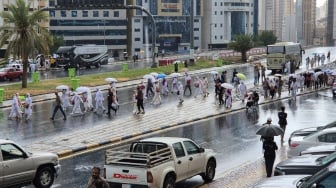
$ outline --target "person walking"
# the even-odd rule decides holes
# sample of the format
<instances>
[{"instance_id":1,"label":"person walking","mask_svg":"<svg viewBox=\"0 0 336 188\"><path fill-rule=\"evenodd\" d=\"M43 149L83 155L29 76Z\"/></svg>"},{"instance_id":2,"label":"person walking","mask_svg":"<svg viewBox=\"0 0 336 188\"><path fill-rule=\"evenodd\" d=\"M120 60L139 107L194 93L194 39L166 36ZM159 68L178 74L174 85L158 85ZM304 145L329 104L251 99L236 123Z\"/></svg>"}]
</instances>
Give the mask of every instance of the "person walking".
<instances>
[{"instance_id":1,"label":"person walking","mask_svg":"<svg viewBox=\"0 0 336 188\"><path fill-rule=\"evenodd\" d=\"M62 102L63 110L67 110L67 108L71 106L70 101L70 94L69 89L64 89L62 90L62 94L61 98Z\"/></svg>"},{"instance_id":2,"label":"person walking","mask_svg":"<svg viewBox=\"0 0 336 188\"><path fill-rule=\"evenodd\" d=\"M101 89L98 88L96 94L95 99L96 103L95 107L94 112L96 112L100 109L104 110L103 111L103 113L105 112L105 108L103 104L104 99L103 94L101 90Z\"/></svg>"},{"instance_id":3,"label":"person walking","mask_svg":"<svg viewBox=\"0 0 336 188\"><path fill-rule=\"evenodd\" d=\"M156 80L154 84L154 88L155 92L153 99L151 103L155 105L161 104L161 99L160 92L161 88L160 90L160 85L158 80Z\"/></svg>"},{"instance_id":4,"label":"person walking","mask_svg":"<svg viewBox=\"0 0 336 188\"><path fill-rule=\"evenodd\" d=\"M225 94L225 107L229 109L232 107L232 90L230 89L226 89Z\"/></svg>"},{"instance_id":5,"label":"person walking","mask_svg":"<svg viewBox=\"0 0 336 188\"><path fill-rule=\"evenodd\" d=\"M220 78L220 82L222 83L226 83L227 81L226 75L227 71L223 71Z\"/></svg>"},{"instance_id":6,"label":"person walking","mask_svg":"<svg viewBox=\"0 0 336 188\"><path fill-rule=\"evenodd\" d=\"M49 119L54 120L54 118L58 110L60 110L63 115L64 119L63 117L63 120L66 120L66 115L64 111L63 110L61 98L59 96L57 92L55 92L55 98L56 96L55 101L55 105L52 116L52 117Z\"/></svg>"},{"instance_id":7,"label":"person walking","mask_svg":"<svg viewBox=\"0 0 336 188\"><path fill-rule=\"evenodd\" d=\"M202 87L203 85L202 89L203 95L204 98L208 96L209 95L208 88L209 83L206 77L204 75L202 82Z\"/></svg>"},{"instance_id":8,"label":"person walking","mask_svg":"<svg viewBox=\"0 0 336 188\"><path fill-rule=\"evenodd\" d=\"M263 141L263 145L264 155L266 171L267 177L271 177L272 175L273 167L276 155L275 151L278 150L278 147L274 141L274 138L272 137L265 137L265 139Z\"/></svg>"},{"instance_id":9,"label":"person walking","mask_svg":"<svg viewBox=\"0 0 336 188\"><path fill-rule=\"evenodd\" d=\"M168 83L166 78L163 78L162 83L162 94L167 96L169 94Z\"/></svg>"},{"instance_id":10,"label":"person walking","mask_svg":"<svg viewBox=\"0 0 336 188\"><path fill-rule=\"evenodd\" d=\"M133 112L132 110L133 114L135 114L137 113L137 89L134 89L132 97L132 102Z\"/></svg>"},{"instance_id":11,"label":"person walking","mask_svg":"<svg viewBox=\"0 0 336 188\"><path fill-rule=\"evenodd\" d=\"M278 116L279 120L278 123L283 130L284 132L281 136L281 143L282 143L285 141L283 140L286 128L287 122L287 113L285 112L285 108L286 107L282 106L281 105L280 112L278 112Z\"/></svg>"},{"instance_id":12,"label":"person walking","mask_svg":"<svg viewBox=\"0 0 336 188\"><path fill-rule=\"evenodd\" d=\"M187 73L185 73L185 86L183 95L187 95L185 93L188 88L189 92L189 96L193 95L192 94L191 85L191 78L189 74Z\"/></svg>"},{"instance_id":13,"label":"person walking","mask_svg":"<svg viewBox=\"0 0 336 188\"><path fill-rule=\"evenodd\" d=\"M180 105L181 104L184 102L183 96L184 96L183 85L180 80L178 83L178 89L177 94Z\"/></svg>"},{"instance_id":14,"label":"person walking","mask_svg":"<svg viewBox=\"0 0 336 188\"><path fill-rule=\"evenodd\" d=\"M29 120L31 118L32 112L32 98L31 98L29 93L27 93L26 96L24 106L25 107L24 110L24 116L26 120Z\"/></svg>"},{"instance_id":15,"label":"person walking","mask_svg":"<svg viewBox=\"0 0 336 188\"><path fill-rule=\"evenodd\" d=\"M147 80L146 95L147 98L151 96L154 96L155 94L153 90L154 86L151 78L148 78Z\"/></svg>"},{"instance_id":16,"label":"person walking","mask_svg":"<svg viewBox=\"0 0 336 188\"><path fill-rule=\"evenodd\" d=\"M137 114L141 114L140 113L144 114L145 112L143 102L143 94L141 89L140 88L139 86L137 89L137 97L136 95L137 103L138 110Z\"/></svg>"},{"instance_id":17,"label":"person walking","mask_svg":"<svg viewBox=\"0 0 336 188\"><path fill-rule=\"evenodd\" d=\"M200 77L196 77L195 82L194 80L195 93L194 97L196 98L199 94L200 95L202 96L203 95L202 82L199 78Z\"/></svg>"},{"instance_id":18,"label":"person walking","mask_svg":"<svg viewBox=\"0 0 336 188\"><path fill-rule=\"evenodd\" d=\"M91 173L91 175L88 181L87 188L110 188L109 184L108 183L105 179L100 176L100 168L98 167L93 167Z\"/></svg>"},{"instance_id":19,"label":"person walking","mask_svg":"<svg viewBox=\"0 0 336 188\"><path fill-rule=\"evenodd\" d=\"M111 114L111 108L115 113L116 114L117 110L117 106L115 103L114 104L115 98L114 94L111 89L108 91L107 102L107 110L108 110L107 114L110 118Z\"/></svg>"},{"instance_id":20,"label":"person walking","mask_svg":"<svg viewBox=\"0 0 336 188\"><path fill-rule=\"evenodd\" d=\"M10 113L8 117L9 119L13 119L14 118L16 120L20 119L22 117L21 104L19 98L19 94L17 93L13 95L13 96L12 102L11 109Z\"/></svg>"},{"instance_id":21,"label":"person walking","mask_svg":"<svg viewBox=\"0 0 336 188\"><path fill-rule=\"evenodd\" d=\"M176 93L178 89L177 83L178 81L177 76L174 76L172 82L171 93Z\"/></svg>"},{"instance_id":22,"label":"person walking","mask_svg":"<svg viewBox=\"0 0 336 188\"><path fill-rule=\"evenodd\" d=\"M247 96L247 86L243 83L245 82L240 82L240 84L238 88L240 94L241 100L242 98L242 103L246 102L245 101L245 97Z\"/></svg>"},{"instance_id":23,"label":"person walking","mask_svg":"<svg viewBox=\"0 0 336 188\"><path fill-rule=\"evenodd\" d=\"M71 100L73 104L73 109L71 113L71 115L73 115L77 114L82 115L83 113L81 109L81 105L83 102L82 98L79 96L77 92L74 92L74 95Z\"/></svg>"}]
</instances>

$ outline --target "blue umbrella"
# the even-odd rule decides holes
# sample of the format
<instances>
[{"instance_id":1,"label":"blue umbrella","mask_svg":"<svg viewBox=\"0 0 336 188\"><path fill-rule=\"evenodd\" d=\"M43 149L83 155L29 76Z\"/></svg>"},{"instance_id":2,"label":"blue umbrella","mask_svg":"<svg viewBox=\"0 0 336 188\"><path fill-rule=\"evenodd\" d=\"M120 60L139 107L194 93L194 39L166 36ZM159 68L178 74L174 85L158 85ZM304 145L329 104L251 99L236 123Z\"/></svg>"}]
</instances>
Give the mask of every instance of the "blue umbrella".
<instances>
[{"instance_id":1,"label":"blue umbrella","mask_svg":"<svg viewBox=\"0 0 336 188\"><path fill-rule=\"evenodd\" d=\"M166 77L167 76L163 73L159 73L157 76L158 79L162 78L162 79Z\"/></svg>"}]
</instances>

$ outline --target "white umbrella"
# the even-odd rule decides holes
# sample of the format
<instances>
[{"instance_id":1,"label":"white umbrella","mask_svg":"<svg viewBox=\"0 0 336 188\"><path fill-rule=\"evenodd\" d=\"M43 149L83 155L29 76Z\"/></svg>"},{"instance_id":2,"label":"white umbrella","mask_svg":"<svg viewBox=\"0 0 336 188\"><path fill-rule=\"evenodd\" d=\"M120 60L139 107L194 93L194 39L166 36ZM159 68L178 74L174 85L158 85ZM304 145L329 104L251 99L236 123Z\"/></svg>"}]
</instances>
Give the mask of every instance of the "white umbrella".
<instances>
[{"instance_id":1,"label":"white umbrella","mask_svg":"<svg viewBox=\"0 0 336 188\"><path fill-rule=\"evenodd\" d=\"M332 76L336 76L336 70L333 70L331 73Z\"/></svg>"},{"instance_id":2,"label":"white umbrella","mask_svg":"<svg viewBox=\"0 0 336 188\"><path fill-rule=\"evenodd\" d=\"M82 93L87 92L91 92L90 88L82 86L80 88L79 86L76 90L76 92Z\"/></svg>"},{"instance_id":3,"label":"white umbrella","mask_svg":"<svg viewBox=\"0 0 336 188\"><path fill-rule=\"evenodd\" d=\"M274 74L275 77L282 77L284 75L280 74Z\"/></svg>"},{"instance_id":4,"label":"white umbrella","mask_svg":"<svg viewBox=\"0 0 336 188\"><path fill-rule=\"evenodd\" d=\"M228 83L223 83L222 82L221 87L223 87L227 89L233 89L234 87L232 84Z\"/></svg>"},{"instance_id":5,"label":"white umbrella","mask_svg":"<svg viewBox=\"0 0 336 188\"><path fill-rule=\"evenodd\" d=\"M215 74L219 74L218 71L214 70L210 71L210 74L215 75Z\"/></svg>"},{"instance_id":6,"label":"white umbrella","mask_svg":"<svg viewBox=\"0 0 336 188\"><path fill-rule=\"evenodd\" d=\"M315 73L315 76L318 76L324 73L321 71L319 71Z\"/></svg>"},{"instance_id":7,"label":"white umbrella","mask_svg":"<svg viewBox=\"0 0 336 188\"><path fill-rule=\"evenodd\" d=\"M297 75L295 74L289 74L289 77L297 78Z\"/></svg>"},{"instance_id":8,"label":"white umbrella","mask_svg":"<svg viewBox=\"0 0 336 188\"><path fill-rule=\"evenodd\" d=\"M176 60L172 63L175 64L181 63L181 61L180 60Z\"/></svg>"},{"instance_id":9,"label":"white umbrella","mask_svg":"<svg viewBox=\"0 0 336 188\"><path fill-rule=\"evenodd\" d=\"M179 73L171 73L170 76L173 77L178 77L182 75Z\"/></svg>"},{"instance_id":10,"label":"white umbrella","mask_svg":"<svg viewBox=\"0 0 336 188\"><path fill-rule=\"evenodd\" d=\"M143 76L144 79L148 79L155 80L154 76L150 74L147 74Z\"/></svg>"},{"instance_id":11,"label":"white umbrella","mask_svg":"<svg viewBox=\"0 0 336 188\"><path fill-rule=\"evenodd\" d=\"M63 89L67 90L70 88L66 85L60 85L55 88L58 90L65 90Z\"/></svg>"},{"instance_id":12,"label":"white umbrella","mask_svg":"<svg viewBox=\"0 0 336 188\"><path fill-rule=\"evenodd\" d=\"M108 82L117 82L117 79L116 78L108 77L110 78L105 78L105 81Z\"/></svg>"},{"instance_id":13,"label":"white umbrella","mask_svg":"<svg viewBox=\"0 0 336 188\"><path fill-rule=\"evenodd\" d=\"M158 75L158 73L154 72L153 72L149 74L155 77L159 76Z\"/></svg>"}]
</instances>

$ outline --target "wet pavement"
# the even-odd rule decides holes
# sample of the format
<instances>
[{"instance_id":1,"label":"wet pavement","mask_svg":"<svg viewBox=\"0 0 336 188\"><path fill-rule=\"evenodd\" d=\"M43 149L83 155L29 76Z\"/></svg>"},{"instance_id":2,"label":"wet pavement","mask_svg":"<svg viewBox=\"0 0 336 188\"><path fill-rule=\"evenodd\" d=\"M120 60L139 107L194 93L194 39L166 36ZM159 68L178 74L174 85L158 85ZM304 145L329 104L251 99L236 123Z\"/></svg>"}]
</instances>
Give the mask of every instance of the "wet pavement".
<instances>
[{"instance_id":1,"label":"wet pavement","mask_svg":"<svg viewBox=\"0 0 336 188\"><path fill-rule=\"evenodd\" d=\"M39 141L23 144L27 148L32 151L50 151L56 153L61 157L65 157L75 153L93 149L103 145L115 143L140 135L170 128L183 124L199 120L210 118L239 110L244 110L246 106L239 101L234 102L232 109L226 109L217 105L214 97L210 97L204 99L200 97L187 100L181 105L174 103L166 104L164 108L157 108L146 112L146 115L138 115L126 117L92 127L74 131L53 137L44 138L42 137ZM264 163L262 157L254 161L247 163L222 174L217 174L216 182L211 183L201 187L250 187L256 182L265 177ZM54 97L53 93L40 96L33 96L33 102L49 100ZM278 100L288 99L287 91L286 90L280 99L266 100L260 97L260 104L267 103L271 103ZM118 83L118 87L122 87L133 86L139 83L138 79L131 81ZM284 146L281 151L277 152L277 161L286 157L285 154L286 149ZM196 74L203 72L209 72L220 68L214 68L205 70L192 72ZM1 107L7 107L11 105L11 101L4 101ZM315 91L308 90L300 94L310 93ZM252 83L248 83L248 88L253 88ZM103 89L107 89L108 86L103 86ZM200 110L200 105L203 110Z\"/></svg>"}]
</instances>

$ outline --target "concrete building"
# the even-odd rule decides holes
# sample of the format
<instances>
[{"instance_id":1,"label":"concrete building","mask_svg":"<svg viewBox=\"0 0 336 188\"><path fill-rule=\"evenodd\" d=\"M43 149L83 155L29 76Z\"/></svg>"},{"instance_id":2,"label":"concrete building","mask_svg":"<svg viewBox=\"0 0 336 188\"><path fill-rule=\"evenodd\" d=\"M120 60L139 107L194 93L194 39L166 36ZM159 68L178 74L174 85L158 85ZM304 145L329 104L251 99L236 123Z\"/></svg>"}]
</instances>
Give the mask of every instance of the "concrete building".
<instances>
[{"instance_id":1,"label":"concrete building","mask_svg":"<svg viewBox=\"0 0 336 188\"><path fill-rule=\"evenodd\" d=\"M296 6L297 18L296 16L297 22L297 30L298 42L306 46L309 45L313 45L314 43L313 39L314 39L316 31L316 0L297 0L296 2Z\"/></svg>"},{"instance_id":2,"label":"concrete building","mask_svg":"<svg viewBox=\"0 0 336 188\"><path fill-rule=\"evenodd\" d=\"M334 0L328 0L327 3L327 31L326 42L328 46L335 46L336 44L336 2L335 4Z\"/></svg>"},{"instance_id":3,"label":"concrete building","mask_svg":"<svg viewBox=\"0 0 336 188\"><path fill-rule=\"evenodd\" d=\"M203 3L204 10L204 14L202 20L202 49L215 49L226 48L233 38L235 34L253 34L254 28L254 0L243 0L239 1L231 0L208 0Z\"/></svg>"},{"instance_id":4,"label":"concrete building","mask_svg":"<svg viewBox=\"0 0 336 188\"><path fill-rule=\"evenodd\" d=\"M259 0L258 9L259 9L258 20L259 23L258 28L258 32L260 33L263 31L274 31L272 21L273 23L273 11L274 9L273 0Z\"/></svg>"},{"instance_id":5,"label":"concrete building","mask_svg":"<svg viewBox=\"0 0 336 188\"><path fill-rule=\"evenodd\" d=\"M30 10L28 11L32 12L37 10L48 6L48 1L34 0L25 0L27 4L30 3ZM4 11L4 12L8 11L8 5L15 3L15 1L11 0L1 0L0 3L0 11ZM0 58L2 58L5 56L5 52L7 48L6 44L5 46L4 45L0 50ZM40 22L41 26L48 28L49 28L49 22ZM2 19L0 19L0 25L2 25L4 24L4 20Z\"/></svg>"}]
</instances>

